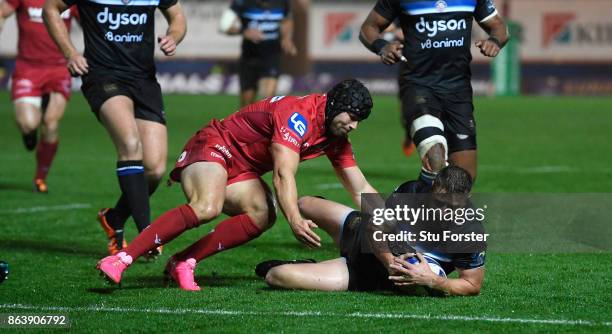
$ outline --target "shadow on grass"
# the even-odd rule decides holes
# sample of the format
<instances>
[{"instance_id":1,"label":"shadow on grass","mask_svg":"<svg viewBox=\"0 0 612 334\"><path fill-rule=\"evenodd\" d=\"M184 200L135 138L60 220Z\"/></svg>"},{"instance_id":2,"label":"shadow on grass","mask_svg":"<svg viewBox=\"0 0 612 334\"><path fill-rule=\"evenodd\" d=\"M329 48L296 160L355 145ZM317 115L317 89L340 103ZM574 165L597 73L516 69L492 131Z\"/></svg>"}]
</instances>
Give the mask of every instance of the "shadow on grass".
<instances>
[{"instance_id":1,"label":"shadow on grass","mask_svg":"<svg viewBox=\"0 0 612 334\"><path fill-rule=\"evenodd\" d=\"M19 183L9 183L5 181L0 181L0 191L18 191L22 192L33 193L33 191L32 184L27 183L23 182Z\"/></svg>"},{"instance_id":2,"label":"shadow on grass","mask_svg":"<svg viewBox=\"0 0 612 334\"><path fill-rule=\"evenodd\" d=\"M87 292L103 295L109 295L119 290L132 290L158 288L165 288L178 289L178 285L173 281L169 282L165 280L163 272L158 275L148 275L128 278L126 282L122 282L121 287L109 285L109 283L105 283L102 279L99 281L99 285L106 285L86 289ZM252 282L258 279L254 276L242 276L238 275L234 276L225 276L213 274L214 275L196 276L196 280L204 289L207 287L224 287L239 286L244 284L244 282Z\"/></svg>"},{"instance_id":3,"label":"shadow on grass","mask_svg":"<svg viewBox=\"0 0 612 334\"><path fill-rule=\"evenodd\" d=\"M48 254L50 253L55 254L64 254L97 258L103 256L104 254L93 250L90 248L81 247L80 245L72 243L68 245L63 244L59 242L52 242L41 240L10 240L0 239L0 250L3 250L7 252L21 252L25 251Z\"/></svg>"}]
</instances>

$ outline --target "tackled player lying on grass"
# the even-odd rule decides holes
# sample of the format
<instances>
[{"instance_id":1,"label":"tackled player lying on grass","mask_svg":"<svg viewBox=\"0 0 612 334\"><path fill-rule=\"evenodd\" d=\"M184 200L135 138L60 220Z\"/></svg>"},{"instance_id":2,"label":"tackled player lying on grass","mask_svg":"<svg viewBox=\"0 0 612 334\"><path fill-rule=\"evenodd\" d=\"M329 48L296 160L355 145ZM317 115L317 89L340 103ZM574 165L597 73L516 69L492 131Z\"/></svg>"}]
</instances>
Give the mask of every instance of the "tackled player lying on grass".
<instances>
[{"instance_id":1,"label":"tackled player lying on grass","mask_svg":"<svg viewBox=\"0 0 612 334\"><path fill-rule=\"evenodd\" d=\"M465 253L446 253L415 247L419 252L414 251L401 254L386 253L378 254L365 250L362 241L365 237L368 222L359 212L341 204L317 197L302 197L299 201L299 207L303 216L313 221L331 236L340 249L341 257L319 263L309 260L296 260L290 261L272 260L259 263L255 272L273 288L333 291L363 291L384 290L400 293L419 294L424 292L431 295L478 295L484 278L484 268L485 256L484 252ZM437 176L432 188L425 190L433 194L469 194L472 184L472 180L468 172L460 167L450 166L442 170ZM412 193L423 189L423 185L418 181L409 181L397 188L396 193ZM449 273L458 270L459 278L447 278L445 273Z\"/></svg>"}]
</instances>

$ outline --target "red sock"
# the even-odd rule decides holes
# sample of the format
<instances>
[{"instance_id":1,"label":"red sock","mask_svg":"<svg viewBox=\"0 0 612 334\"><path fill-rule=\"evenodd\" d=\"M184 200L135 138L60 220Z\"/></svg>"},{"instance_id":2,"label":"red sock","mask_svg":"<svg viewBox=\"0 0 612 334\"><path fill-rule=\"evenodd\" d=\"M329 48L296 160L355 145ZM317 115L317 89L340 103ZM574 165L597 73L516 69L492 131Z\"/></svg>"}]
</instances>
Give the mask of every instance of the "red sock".
<instances>
[{"instance_id":1,"label":"red sock","mask_svg":"<svg viewBox=\"0 0 612 334\"><path fill-rule=\"evenodd\" d=\"M56 153L59 141L52 143L48 143L43 140L41 140L37 148L36 156L37 164L35 179L46 179L49 170Z\"/></svg>"},{"instance_id":2,"label":"red sock","mask_svg":"<svg viewBox=\"0 0 612 334\"><path fill-rule=\"evenodd\" d=\"M193 210L189 205L186 204L168 211L157 219L148 227L143 230L129 245L124 251L135 260L142 255L160 245L165 244L172 240L181 234L186 230L195 227L199 225L199 221Z\"/></svg>"},{"instance_id":3,"label":"red sock","mask_svg":"<svg viewBox=\"0 0 612 334\"><path fill-rule=\"evenodd\" d=\"M224 250L232 248L243 244L259 236L263 232L245 213L225 220L218 224L210 233L175 256L176 259L183 260L191 258L195 258L198 263L201 260Z\"/></svg>"}]
</instances>

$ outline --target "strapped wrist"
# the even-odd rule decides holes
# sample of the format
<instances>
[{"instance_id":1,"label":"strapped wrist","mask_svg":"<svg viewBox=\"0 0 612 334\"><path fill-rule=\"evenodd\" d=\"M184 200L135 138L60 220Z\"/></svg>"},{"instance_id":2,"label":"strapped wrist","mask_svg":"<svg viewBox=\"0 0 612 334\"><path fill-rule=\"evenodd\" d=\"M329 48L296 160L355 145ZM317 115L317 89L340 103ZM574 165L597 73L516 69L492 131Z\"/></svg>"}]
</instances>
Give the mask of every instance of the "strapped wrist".
<instances>
[{"instance_id":1,"label":"strapped wrist","mask_svg":"<svg viewBox=\"0 0 612 334\"><path fill-rule=\"evenodd\" d=\"M371 45L371 50L376 54L380 56L383 48L389 43L389 42L383 39L379 38L380 39L376 39Z\"/></svg>"}]
</instances>

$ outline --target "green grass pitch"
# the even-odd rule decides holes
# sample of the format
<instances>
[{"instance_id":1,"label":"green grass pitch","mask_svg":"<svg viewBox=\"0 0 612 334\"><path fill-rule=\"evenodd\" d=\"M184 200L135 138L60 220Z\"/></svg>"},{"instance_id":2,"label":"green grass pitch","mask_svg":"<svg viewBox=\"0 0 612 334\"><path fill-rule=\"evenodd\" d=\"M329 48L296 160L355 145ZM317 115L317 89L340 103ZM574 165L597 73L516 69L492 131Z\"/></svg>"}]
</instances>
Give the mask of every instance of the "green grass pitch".
<instances>
[{"instance_id":1,"label":"green grass pitch","mask_svg":"<svg viewBox=\"0 0 612 334\"><path fill-rule=\"evenodd\" d=\"M322 250L307 250L295 240L284 218L279 218L275 226L256 241L205 260L197 267L196 276L204 290L197 294L164 287L161 273L167 258L210 230L218 221L190 231L168 245L158 262L138 263L125 273L122 289L109 289L94 270L95 262L105 254L105 237L95 220L97 209L114 204L119 191L114 171L115 155L112 143L79 94L74 95L61 126L61 146L48 180L50 194L42 195L31 193L31 181L34 171L34 155L25 151L14 122L7 92L0 95L0 258L11 264L10 278L0 285L0 313L69 313L72 330L87 333L185 331L234 332L368 332L397 331L419 333L531 332L556 333L612 333L612 257L609 253L591 254L526 254L488 253L485 283L480 297L442 299L394 296L372 293L325 293L269 290L254 274L254 266L263 259L312 257L321 260L338 256L329 238L325 238ZM475 102L479 132L479 174L475 192L532 192L547 193L610 192L612 188L612 98L521 98L477 98ZM402 181L416 177L418 158L405 159L400 148L403 132L399 120L398 103L394 97L375 97L374 113L352 136L357 160L373 186L387 192ZM169 136L169 169L187 139L212 117L220 118L234 111L238 101L234 96L166 96ZM349 198L339 186L330 165L324 157L301 165L298 176L299 194L320 194L349 204ZM153 218L185 201L179 185L160 187L151 202ZM135 226L128 222L127 240L134 238Z\"/></svg>"}]
</instances>

